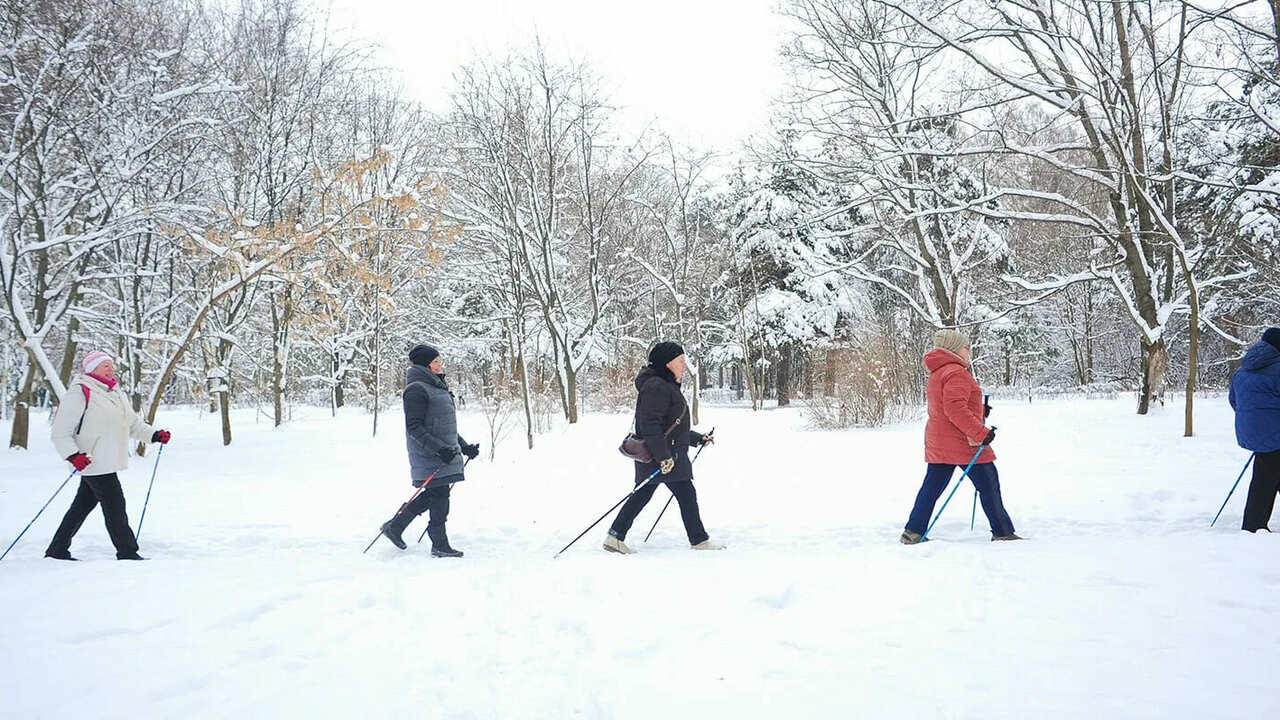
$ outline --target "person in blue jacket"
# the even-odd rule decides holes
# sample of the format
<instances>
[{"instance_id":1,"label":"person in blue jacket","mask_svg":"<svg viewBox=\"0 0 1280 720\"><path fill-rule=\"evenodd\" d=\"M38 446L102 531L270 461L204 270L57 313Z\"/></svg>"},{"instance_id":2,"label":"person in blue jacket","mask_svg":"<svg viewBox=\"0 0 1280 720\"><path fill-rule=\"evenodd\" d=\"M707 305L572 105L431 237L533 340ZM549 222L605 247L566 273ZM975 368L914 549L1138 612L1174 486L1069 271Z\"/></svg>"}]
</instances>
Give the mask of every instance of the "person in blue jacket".
<instances>
[{"instance_id":1,"label":"person in blue jacket","mask_svg":"<svg viewBox=\"0 0 1280 720\"><path fill-rule=\"evenodd\" d=\"M1235 427L1238 445L1255 453L1253 472L1244 513L1242 529L1251 532L1266 530L1280 486L1280 327L1271 327L1265 331L1261 340L1248 350L1232 380L1229 397L1230 404L1235 411Z\"/></svg>"}]
</instances>

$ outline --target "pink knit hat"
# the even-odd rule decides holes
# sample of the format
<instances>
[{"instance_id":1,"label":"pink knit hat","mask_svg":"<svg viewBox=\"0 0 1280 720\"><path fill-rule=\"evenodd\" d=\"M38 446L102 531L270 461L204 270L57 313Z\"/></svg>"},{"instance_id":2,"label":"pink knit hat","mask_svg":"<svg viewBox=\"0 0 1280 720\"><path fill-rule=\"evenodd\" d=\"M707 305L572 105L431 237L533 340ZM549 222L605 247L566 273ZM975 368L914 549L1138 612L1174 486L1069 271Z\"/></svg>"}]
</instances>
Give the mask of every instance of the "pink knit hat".
<instances>
[{"instance_id":1,"label":"pink knit hat","mask_svg":"<svg viewBox=\"0 0 1280 720\"><path fill-rule=\"evenodd\" d=\"M103 363L112 360L111 356L104 351L99 350L90 353L85 356L82 362L82 366L84 374L90 374L99 366Z\"/></svg>"}]
</instances>

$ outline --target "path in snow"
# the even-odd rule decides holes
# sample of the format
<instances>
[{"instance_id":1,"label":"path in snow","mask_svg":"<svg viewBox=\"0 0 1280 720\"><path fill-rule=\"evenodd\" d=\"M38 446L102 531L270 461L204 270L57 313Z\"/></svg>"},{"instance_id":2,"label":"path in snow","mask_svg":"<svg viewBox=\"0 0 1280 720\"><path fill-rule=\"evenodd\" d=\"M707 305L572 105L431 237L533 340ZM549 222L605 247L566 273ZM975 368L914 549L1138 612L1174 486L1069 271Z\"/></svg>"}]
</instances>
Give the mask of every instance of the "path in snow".
<instances>
[{"instance_id":1,"label":"path in snow","mask_svg":"<svg viewBox=\"0 0 1280 720\"><path fill-rule=\"evenodd\" d=\"M634 557L601 552L604 523L558 560L551 555L628 490L631 468L614 450L630 419L600 414L541 438L532 453L511 437L494 463L477 461L454 492L449 536L468 556L461 561L432 560L426 542L401 553L383 539L365 556L359 552L409 493L401 419L386 415L381 436L370 440L368 416L308 411L280 430L238 413L234 446L221 448L216 418L177 408L160 420L176 434L161 463L141 541L146 563L117 563L96 511L72 546L79 564L40 558L75 488L69 484L0 567L0 718L359 717L380 713L447 718L863 717L1018 718L1256 718L1280 713L1275 605L1280 587L1280 540L1238 531L1247 477L1215 529L1207 525L1247 456L1235 446L1225 399L1200 400L1198 438L1180 438L1181 408L1137 418L1129 400L1000 404L994 416L1004 498L1024 543L990 543L980 510L977 531L968 531L972 487L962 487L926 545L906 548L896 542L922 475L921 424L844 432L807 431L800 411L705 407L702 427L716 426L718 443L697 461L698 492L708 530L730 548L723 553L691 553L673 507L649 543L640 542L668 494L660 489L631 532ZM32 452L0 452L0 532L6 546L66 475L37 420ZM137 524L151 458L136 461L123 477L132 520ZM484 442L483 417L466 413L459 424L470 440ZM405 535L417 540L421 519Z\"/></svg>"}]
</instances>

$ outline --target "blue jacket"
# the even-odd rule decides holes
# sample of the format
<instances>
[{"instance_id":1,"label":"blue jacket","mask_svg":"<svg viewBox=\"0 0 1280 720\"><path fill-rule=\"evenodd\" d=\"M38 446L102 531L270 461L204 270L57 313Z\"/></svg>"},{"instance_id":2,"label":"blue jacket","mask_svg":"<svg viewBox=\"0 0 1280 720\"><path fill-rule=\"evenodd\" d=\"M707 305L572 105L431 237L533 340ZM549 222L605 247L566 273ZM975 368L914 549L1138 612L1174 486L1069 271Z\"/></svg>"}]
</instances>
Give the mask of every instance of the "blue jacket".
<instances>
[{"instance_id":1,"label":"blue jacket","mask_svg":"<svg viewBox=\"0 0 1280 720\"><path fill-rule=\"evenodd\" d=\"M1235 427L1238 444L1245 449L1255 452L1271 452L1280 450L1280 350L1266 341L1258 341L1244 356L1241 367L1234 375L1231 385L1229 397L1230 403L1235 412Z\"/></svg>"}]
</instances>

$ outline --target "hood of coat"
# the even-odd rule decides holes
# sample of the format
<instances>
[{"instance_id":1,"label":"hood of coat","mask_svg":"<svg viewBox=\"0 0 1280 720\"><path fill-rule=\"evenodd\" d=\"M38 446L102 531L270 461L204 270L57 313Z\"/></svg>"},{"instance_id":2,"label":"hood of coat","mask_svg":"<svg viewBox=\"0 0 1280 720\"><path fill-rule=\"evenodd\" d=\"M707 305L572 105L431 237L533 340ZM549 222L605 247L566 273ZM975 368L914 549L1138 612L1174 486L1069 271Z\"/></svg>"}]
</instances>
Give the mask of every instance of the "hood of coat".
<instances>
[{"instance_id":1,"label":"hood of coat","mask_svg":"<svg viewBox=\"0 0 1280 720\"><path fill-rule=\"evenodd\" d=\"M635 380L635 387L639 391L649 379L655 377L659 378L677 385L679 385L671 371L665 367L660 368L649 365L640 370Z\"/></svg>"},{"instance_id":2,"label":"hood of coat","mask_svg":"<svg viewBox=\"0 0 1280 720\"><path fill-rule=\"evenodd\" d=\"M924 354L923 363L926 369L932 374L945 367L952 364L958 365L962 368L967 369L968 367L960 357L949 351L940 348L936 348Z\"/></svg>"},{"instance_id":3,"label":"hood of coat","mask_svg":"<svg viewBox=\"0 0 1280 720\"><path fill-rule=\"evenodd\" d=\"M432 372L425 366L418 365L414 364L409 366L406 372L406 385L416 382L423 382L441 388L448 389L447 383L442 375L438 375Z\"/></svg>"},{"instance_id":4,"label":"hood of coat","mask_svg":"<svg viewBox=\"0 0 1280 720\"><path fill-rule=\"evenodd\" d=\"M1259 341L1250 348L1242 359L1241 368L1256 372L1280 363L1280 350L1266 341Z\"/></svg>"}]
</instances>

